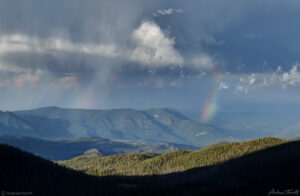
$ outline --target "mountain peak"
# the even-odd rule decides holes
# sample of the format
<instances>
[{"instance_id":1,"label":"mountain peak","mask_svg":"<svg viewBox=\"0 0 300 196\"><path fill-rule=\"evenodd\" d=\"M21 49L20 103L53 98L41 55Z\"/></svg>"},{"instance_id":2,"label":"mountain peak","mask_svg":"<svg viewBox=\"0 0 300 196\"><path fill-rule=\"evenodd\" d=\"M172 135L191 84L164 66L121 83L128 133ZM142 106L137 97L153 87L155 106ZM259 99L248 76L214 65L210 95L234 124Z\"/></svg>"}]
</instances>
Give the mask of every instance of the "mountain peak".
<instances>
[{"instance_id":1,"label":"mountain peak","mask_svg":"<svg viewBox=\"0 0 300 196\"><path fill-rule=\"evenodd\" d=\"M36 108L39 109L63 109L57 106L48 106L46 107Z\"/></svg>"}]
</instances>

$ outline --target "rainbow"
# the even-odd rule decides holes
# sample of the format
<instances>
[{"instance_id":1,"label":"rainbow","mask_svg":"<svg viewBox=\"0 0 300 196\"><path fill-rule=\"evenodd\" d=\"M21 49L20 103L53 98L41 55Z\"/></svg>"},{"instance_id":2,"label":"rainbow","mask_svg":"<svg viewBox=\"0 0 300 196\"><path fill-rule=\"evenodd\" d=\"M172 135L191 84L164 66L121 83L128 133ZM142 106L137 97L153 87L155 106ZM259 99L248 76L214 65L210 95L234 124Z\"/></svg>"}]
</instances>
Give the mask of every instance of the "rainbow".
<instances>
[{"instance_id":1,"label":"rainbow","mask_svg":"<svg viewBox=\"0 0 300 196\"><path fill-rule=\"evenodd\" d=\"M203 108L201 116L201 120L202 122L206 122L210 120L216 113L218 109L218 101L219 85L220 81L221 83L222 74L221 74L218 72L216 72L214 76L214 86L212 94L210 97L210 98L205 104Z\"/></svg>"},{"instance_id":2,"label":"rainbow","mask_svg":"<svg viewBox=\"0 0 300 196\"><path fill-rule=\"evenodd\" d=\"M89 89L86 90L82 92L79 91L79 90L75 92L75 96L73 96L73 99L69 102L68 107L70 108L74 108L79 109L77 108L94 109L96 106L93 104L98 102L95 101L95 94L93 90ZM96 100L100 103L101 103L101 99Z\"/></svg>"}]
</instances>

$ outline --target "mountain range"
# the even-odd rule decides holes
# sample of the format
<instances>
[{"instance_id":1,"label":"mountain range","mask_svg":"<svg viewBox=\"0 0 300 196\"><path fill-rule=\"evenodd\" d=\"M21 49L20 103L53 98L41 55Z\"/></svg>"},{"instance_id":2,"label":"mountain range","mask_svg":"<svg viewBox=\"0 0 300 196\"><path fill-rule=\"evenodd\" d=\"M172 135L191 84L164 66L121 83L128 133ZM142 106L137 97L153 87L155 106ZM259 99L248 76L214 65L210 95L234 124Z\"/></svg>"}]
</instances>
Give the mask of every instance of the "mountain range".
<instances>
[{"instance_id":1,"label":"mountain range","mask_svg":"<svg viewBox=\"0 0 300 196\"><path fill-rule=\"evenodd\" d=\"M79 109L67 109L55 107L47 107L33 110L29 110L10 112L0 112L0 134L15 134L24 136L35 137L49 140L66 139L71 139L85 137L96 137L105 138L116 141L135 142L149 144L165 142L199 146L209 145L221 141L235 141L239 139L227 134L226 130L207 124L196 122L190 119L173 109L151 109L142 111L131 109L97 110Z\"/></svg>"}]
</instances>

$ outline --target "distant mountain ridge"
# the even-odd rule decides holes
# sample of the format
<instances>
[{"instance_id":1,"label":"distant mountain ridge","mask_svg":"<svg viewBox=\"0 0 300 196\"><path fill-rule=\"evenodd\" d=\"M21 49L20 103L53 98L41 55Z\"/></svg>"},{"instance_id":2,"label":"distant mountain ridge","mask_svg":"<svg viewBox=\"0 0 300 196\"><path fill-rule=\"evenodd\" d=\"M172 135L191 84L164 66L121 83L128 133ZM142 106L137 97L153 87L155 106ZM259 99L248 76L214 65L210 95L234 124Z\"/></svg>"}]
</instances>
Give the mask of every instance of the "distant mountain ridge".
<instances>
[{"instance_id":1,"label":"distant mountain ridge","mask_svg":"<svg viewBox=\"0 0 300 196\"><path fill-rule=\"evenodd\" d=\"M32 124L24 119L23 119L17 115L11 112L4 111L0 111L0 130L2 134L24 134L29 135L34 134L34 133L36 129Z\"/></svg>"},{"instance_id":2,"label":"distant mountain ridge","mask_svg":"<svg viewBox=\"0 0 300 196\"><path fill-rule=\"evenodd\" d=\"M9 134L29 136L33 137L50 138L67 138L72 137L71 134L64 128L67 126L67 122L63 122L58 120L46 118L38 116L32 116L28 118L25 118L19 115L14 112L0 112L0 134ZM65 126L62 125L64 124Z\"/></svg>"},{"instance_id":3,"label":"distant mountain ridge","mask_svg":"<svg viewBox=\"0 0 300 196\"><path fill-rule=\"evenodd\" d=\"M167 142L201 146L210 144L221 141L234 141L236 139L227 135L225 131L212 125L202 124L191 120L175 110L162 108L158 109L151 109L142 111L131 109L98 110L92 109L67 109L56 107L47 107L32 110L16 111L12 113L25 122L29 122L35 129L29 133L24 130L20 135L39 137L46 139L65 139L85 137L97 137L106 138L114 140L141 142L150 144L152 143ZM10 126L13 128L17 126L15 123ZM0 125L3 123L0 118Z\"/></svg>"},{"instance_id":4,"label":"distant mountain ridge","mask_svg":"<svg viewBox=\"0 0 300 196\"><path fill-rule=\"evenodd\" d=\"M92 149L96 149L101 152L105 155L122 154L127 153L143 153L147 152L156 153L165 153L174 151L179 150L199 150L199 147L169 143L143 144L139 144L119 142L97 137L93 137L70 139L66 140L50 141L37 138L28 137L24 136L10 135L0 135L0 144L6 144L17 147L21 149L47 159L54 160L65 160L73 158L82 155L87 151Z\"/></svg>"}]
</instances>

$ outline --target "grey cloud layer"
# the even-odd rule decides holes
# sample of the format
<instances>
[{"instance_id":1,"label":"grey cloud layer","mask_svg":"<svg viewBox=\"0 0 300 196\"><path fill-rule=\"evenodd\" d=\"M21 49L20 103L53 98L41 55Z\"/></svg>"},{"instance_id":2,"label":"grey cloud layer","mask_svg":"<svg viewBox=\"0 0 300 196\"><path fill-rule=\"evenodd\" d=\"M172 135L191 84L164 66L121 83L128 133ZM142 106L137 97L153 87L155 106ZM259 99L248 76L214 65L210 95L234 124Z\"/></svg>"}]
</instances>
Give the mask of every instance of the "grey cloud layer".
<instances>
[{"instance_id":1,"label":"grey cloud layer","mask_svg":"<svg viewBox=\"0 0 300 196\"><path fill-rule=\"evenodd\" d=\"M143 87L147 90L153 84L156 88L167 87L179 87L184 85L184 81L192 77L201 78L219 73L229 72L233 75L240 87L225 81L217 87L225 91L234 88L238 91L244 91L252 86L264 85L263 76L268 75L267 84L272 83L272 71L282 64L283 73L275 73L275 79L282 82L272 86L291 86L299 84L298 71L287 67L298 60L300 49L300 25L299 21L300 1L296 0L263 0L259 1L221 0L201 0L197 1L167 0L156 0L152 1L140 0L111 0L55 0L51 1L29 0L1 0L0 5L0 89L2 102L15 96L14 91L27 91L28 103L41 102L46 97L43 89L48 88L53 90L53 99L60 103L61 97L88 92L97 92L95 96L103 99L118 87ZM30 94L42 92L39 100L31 101ZM244 74L246 79L240 82L240 74ZM210 84L200 84L204 86Z\"/></svg>"},{"instance_id":2,"label":"grey cloud layer","mask_svg":"<svg viewBox=\"0 0 300 196\"><path fill-rule=\"evenodd\" d=\"M113 59L118 58L130 60L142 64L160 64L169 65L184 64L206 69L218 64L227 65L228 69L232 69L239 64L244 63L249 70L259 66L258 64L249 65L247 61L249 55L253 52L251 47L259 47L259 42L249 47L236 46L235 39L239 39L234 28L242 28L248 31L240 35L241 39L248 39L249 35L259 35L261 44L265 44L268 31L260 26L264 22L269 22L269 17L274 19L283 18L279 26L287 20L286 16L293 16L299 6L299 1L289 0L284 2L277 0L271 2L264 0L259 2L231 0L225 2L220 0L210 1L206 0L185 2L181 1L141 1L133 0L125 2L118 0L111 1L95 0L82 1L76 0L71 0L44 2L33 0L23 1L5 0L0 2L0 28L1 36L14 35L19 35L29 39L27 45L11 47L18 52L26 47L30 49L36 40L48 40L48 43L43 42L39 49L43 50L60 49L67 53L74 52L89 56L82 60L88 68L90 55ZM244 54L237 54L241 59L232 56L227 47L235 48L239 47ZM164 16L157 18L152 18L152 12L159 13ZM263 54L258 54L260 59L256 60L262 62ZM150 34L157 29L156 37ZM140 27L141 33L140 37L136 32ZM146 35L154 42L146 41ZM275 32L284 32L279 27ZM289 15L284 13L285 9L290 11ZM134 54L126 54L129 49ZM249 17L253 17L255 21L250 21ZM8 46L1 46L9 50ZM181 14L171 15L176 12ZM164 55L165 59L159 60ZM110 64L106 59L105 63ZM156 55L154 59L150 57ZM48 63L46 58L44 63ZM97 60L101 63L102 59ZM238 62L243 60L247 62Z\"/></svg>"}]
</instances>

